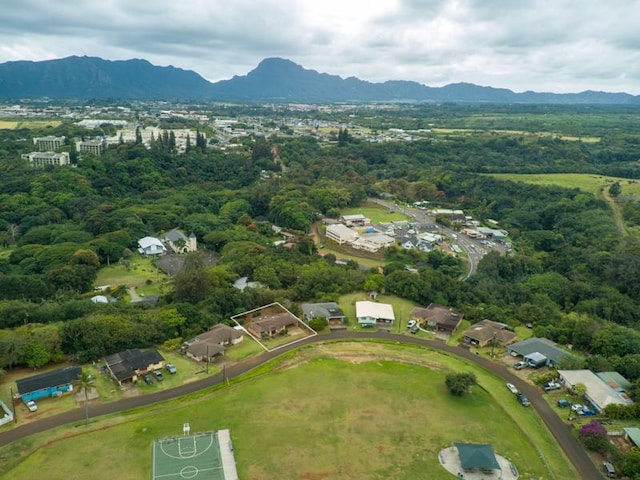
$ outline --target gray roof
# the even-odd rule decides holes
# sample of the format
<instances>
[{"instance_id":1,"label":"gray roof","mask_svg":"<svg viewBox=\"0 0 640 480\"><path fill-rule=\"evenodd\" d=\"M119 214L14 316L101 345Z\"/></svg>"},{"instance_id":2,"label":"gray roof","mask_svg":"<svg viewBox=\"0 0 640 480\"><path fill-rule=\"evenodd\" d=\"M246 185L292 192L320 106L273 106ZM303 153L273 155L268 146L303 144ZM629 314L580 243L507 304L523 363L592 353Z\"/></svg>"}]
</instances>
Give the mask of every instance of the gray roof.
<instances>
[{"instance_id":1,"label":"gray roof","mask_svg":"<svg viewBox=\"0 0 640 480\"><path fill-rule=\"evenodd\" d=\"M559 347L553 342L545 338L532 337L528 339L518 342L512 344L507 347L508 351L524 357L536 352L537 352L543 355L549 360L557 364L564 355L572 355Z\"/></svg>"},{"instance_id":2,"label":"gray roof","mask_svg":"<svg viewBox=\"0 0 640 480\"><path fill-rule=\"evenodd\" d=\"M121 352L106 356L105 361L108 367L116 378L120 381L132 378L135 374L136 370L145 369L150 365L159 363L165 360L163 356L154 349L143 351L139 349L131 349Z\"/></svg>"},{"instance_id":3,"label":"gray roof","mask_svg":"<svg viewBox=\"0 0 640 480\"><path fill-rule=\"evenodd\" d=\"M178 241L178 240L182 240L186 243L188 241L188 237L180 230L176 228L171 230L165 235L166 239L174 243Z\"/></svg>"},{"instance_id":4,"label":"gray roof","mask_svg":"<svg viewBox=\"0 0 640 480\"><path fill-rule=\"evenodd\" d=\"M301 305L305 316L308 319L323 317L327 319L338 318L342 319L346 316L339 307L337 303L333 302L327 302L323 303L305 303Z\"/></svg>"},{"instance_id":5,"label":"gray roof","mask_svg":"<svg viewBox=\"0 0 640 480\"><path fill-rule=\"evenodd\" d=\"M47 388L58 387L72 383L77 380L82 372L81 367L77 366L69 366L21 379L16 381L18 392L22 395Z\"/></svg>"}]
</instances>

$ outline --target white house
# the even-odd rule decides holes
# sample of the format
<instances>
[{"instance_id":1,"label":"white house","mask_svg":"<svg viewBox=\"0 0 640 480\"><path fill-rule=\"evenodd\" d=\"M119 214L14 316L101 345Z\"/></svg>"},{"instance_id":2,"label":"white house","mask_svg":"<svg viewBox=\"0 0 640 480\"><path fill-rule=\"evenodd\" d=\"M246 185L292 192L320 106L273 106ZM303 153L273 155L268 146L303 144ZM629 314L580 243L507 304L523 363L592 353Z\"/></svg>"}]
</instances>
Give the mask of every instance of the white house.
<instances>
[{"instance_id":1,"label":"white house","mask_svg":"<svg viewBox=\"0 0 640 480\"><path fill-rule=\"evenodd\" d=\"M625 405L633 403L626 395L615 390L590 370L582 369L580 370L558 370L559 375L566 385L570 388L579 383L585 384L586 389L585 398L599 411L610 404L618 404Z\"/></svg>"},{"instance_id":2,"label":"white house","mask_svg":"<svg viewBox=\"0 0 640 480\"><path fill-rule=\"evenodd\" d=\"M150 256L160 255L165 254L167 250L163 243L156 237L147 236L138 240L138 250L141 255Z\"/></svg>"},{"instance_id":3,"label":"white house","mask_svg":"<svg viewBox=\"0 0 640 480\"><path fill-rule=\"evenodd\" d=\"M395 317L392 305L368 301L358 301L356 304L356 315L359 325L363 327L371 327L380 324L384 324L388 325L393 324Z\"/></svg>"},{"instance_id":4,"label":"white house","mask_svg":"<svg viewBox=\"0 0 640 480\"><path fill-rule=\"evenodd\" d=\"M332 240L341 245L345 243L351 243L358 239L358 234L354 231L346 226L342 224L335 224L326 226L326 237Z\"/></svg>"}]
</instances>

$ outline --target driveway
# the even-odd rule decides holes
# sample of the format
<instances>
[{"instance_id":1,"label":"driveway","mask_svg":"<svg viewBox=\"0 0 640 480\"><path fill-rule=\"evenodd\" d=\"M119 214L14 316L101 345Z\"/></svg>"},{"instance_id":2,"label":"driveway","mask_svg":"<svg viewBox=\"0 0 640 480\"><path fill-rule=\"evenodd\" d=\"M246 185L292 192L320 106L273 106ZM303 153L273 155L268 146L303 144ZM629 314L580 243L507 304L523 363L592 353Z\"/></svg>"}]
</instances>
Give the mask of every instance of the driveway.
<instances>
[{"instance_id":1,"label":"driveway","mask_svg":"<svg viewBox=\"0 0 640 480\"><path fill-rule=\"evenodd\" d=\"M451 346L439 341L385 332L360 333L346 330L342 330L306 338L292 345L284 346L276 351L266 352L242 362L229 366L220 373L195 382L185 384L175 388L137 397L128 398L115 402L89 406L89 417L94 418L99 416L140 407L186 395L224 382L223 374L225 370L227 378L234 378L282 354L302 346L329 340L370 338L375 339L384 339L423 346L462 357L481 366L515 386L529 398L531 405L538 413L578 473L580 479L584 480L604 478L572 433L571 427L566 425L545 400L539 390L510 372L504 365L473 354L469 350L455 346ZM0 433L0 446L55 427L84 420L85 416L84 408L78 408L67 412L23 425Z\"/></svg>"}]
</instances>

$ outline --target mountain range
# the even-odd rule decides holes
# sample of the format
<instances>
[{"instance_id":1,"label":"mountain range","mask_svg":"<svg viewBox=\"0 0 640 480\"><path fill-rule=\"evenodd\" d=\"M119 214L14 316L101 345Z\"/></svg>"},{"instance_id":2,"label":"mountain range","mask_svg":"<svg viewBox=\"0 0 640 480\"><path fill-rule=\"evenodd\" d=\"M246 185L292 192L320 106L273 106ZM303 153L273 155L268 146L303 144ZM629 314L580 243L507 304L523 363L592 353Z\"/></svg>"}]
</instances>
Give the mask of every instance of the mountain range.
<instances>
[{"instance_id":1,"label":"mountain range","mask_svg":"<svg viewBox=\"0 0 640 480\"><path fill-rule=\"evenodd\" d=\"M628 94L591 91L568 94L544 93L530 91L518 93L508 89L480 86L469 83L455 83L440 87L431 87L412 81L390 81L375 83L352 77L345 78L304 68L289 60L278 58L266 58L245 75L211 83L195 72L170 66L161 68L141 59L114 61L93 57L71 57L37 62L27 61L14 61L0 64L0 99L104 99L171 100L255 102L289 102L312 103L335 102L430 102L572 104L640 104L640 97Z\"/></svg>"}]
</instances>

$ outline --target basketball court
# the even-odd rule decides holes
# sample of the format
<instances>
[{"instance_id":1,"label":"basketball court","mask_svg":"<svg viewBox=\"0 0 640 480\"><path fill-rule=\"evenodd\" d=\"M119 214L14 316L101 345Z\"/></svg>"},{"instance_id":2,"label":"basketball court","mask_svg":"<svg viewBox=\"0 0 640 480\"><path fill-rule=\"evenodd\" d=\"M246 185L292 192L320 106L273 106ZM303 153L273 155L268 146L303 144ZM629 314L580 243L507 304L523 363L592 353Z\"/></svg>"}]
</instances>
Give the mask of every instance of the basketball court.
<instances>
[{"instance_id":1,"label":"basketball court","mask_svg":"<svg viewBox=\"0 0 640 480\"><path fill-rule=\"evenodd\" d=\"M153 443L152 479L175 480L238 480L232 445L229 430L194 434L190 434L189 424L184 424L182 436L157 440Z\"/></svg>"}]
</instances>

